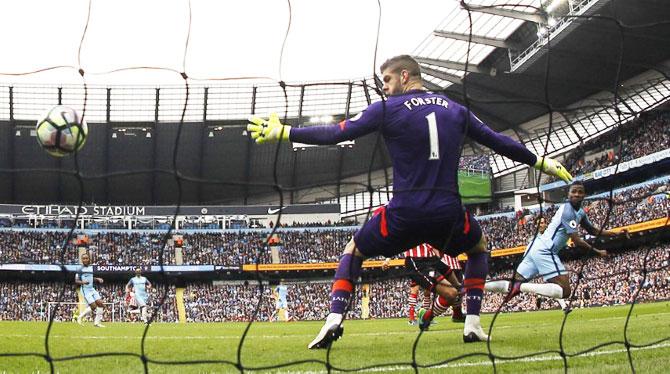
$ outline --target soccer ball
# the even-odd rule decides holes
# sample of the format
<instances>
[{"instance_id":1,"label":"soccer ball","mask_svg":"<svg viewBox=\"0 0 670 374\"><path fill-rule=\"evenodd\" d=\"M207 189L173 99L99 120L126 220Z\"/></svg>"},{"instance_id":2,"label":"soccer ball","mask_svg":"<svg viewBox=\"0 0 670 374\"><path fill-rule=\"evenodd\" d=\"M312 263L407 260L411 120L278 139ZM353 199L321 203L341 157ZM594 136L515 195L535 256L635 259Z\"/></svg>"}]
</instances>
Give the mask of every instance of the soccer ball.
<instances>
[{"instance_id":1,"label":"soccer ball","mask_svg":"<svg viewBox=\"0 0 670 374\"><path fill-rule=\"evenodd\" d=\"M37 121L36 128L37 141L43 149L53 156L62 157L72 153L81 149L85 143L88 132L88 128L86 123L76 111L69 107L60 105L52 108L43 116Z\"/></svg>"}]
</instances>

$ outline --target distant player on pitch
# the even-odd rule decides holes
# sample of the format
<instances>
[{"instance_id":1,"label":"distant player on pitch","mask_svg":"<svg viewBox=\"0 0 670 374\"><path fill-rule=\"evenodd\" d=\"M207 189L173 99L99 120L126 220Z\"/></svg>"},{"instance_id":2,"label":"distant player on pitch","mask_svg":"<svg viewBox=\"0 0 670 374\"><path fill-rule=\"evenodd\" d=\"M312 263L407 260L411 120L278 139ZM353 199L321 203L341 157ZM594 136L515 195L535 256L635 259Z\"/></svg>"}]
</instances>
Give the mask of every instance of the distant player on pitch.
<instances>
[{"instance_id":1,"label":"distant player on pitch","mask_svg":"<svg viewBox=\"0 0 670 374\"><path fill-rule=\"evenodd\" d=\"M149 296L147 290L151 288L152 286L151 282L145 277L141 275L141 269L137 268L135 272L135 276L130 279L126 285L126 293L129 294L132 292L134 293L134 298L135 304L140 311L142 320L144 323L148 323L147 301Z\"/></svg>"},{"instance_id":2,"label":"distant player on pitch","mask_svg":"<svg viewBox=\"0 0 670 374\"><path fill-rule=\"evenodd\" d=\"M104 305L100 295L94 287L94 282L102 284L104 279L93 276L93 268L91 264L90 254L84 253L81 257L82 266L78 270L75 276L75 283L80 286L80 290L87 305L86 309L77 316L75 320L80 324L82 324L83 318L90 314L95 313L94 326L99 327L106 327L101 324L104 311Z\"/></svg>"}]
</instances>

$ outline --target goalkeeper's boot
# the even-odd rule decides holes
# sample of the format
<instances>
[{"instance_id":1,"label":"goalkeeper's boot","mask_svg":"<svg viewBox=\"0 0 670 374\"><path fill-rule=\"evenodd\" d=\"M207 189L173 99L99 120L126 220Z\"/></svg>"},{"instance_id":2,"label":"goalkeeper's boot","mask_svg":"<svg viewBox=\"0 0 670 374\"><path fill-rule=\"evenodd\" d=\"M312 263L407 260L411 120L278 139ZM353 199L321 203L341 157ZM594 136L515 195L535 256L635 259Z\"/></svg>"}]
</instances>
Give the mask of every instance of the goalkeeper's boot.
<instances>
[{"instance_id":1,"label":"goalkeeper's boot","mask_svg":"<svg viewBox=\"0 0 670 374\"><path fill-rule=\"evenodd\" d=\"M82 318L78 315L75 316L75 320L80 326L84 325L82 323Z\"/></svg>"},{"instance_id":2,"label":"goalkeeper's boot","mask_svg":"<svg viewBox=\"0 0 670 374\"><path fill-rule=\"evenodd\" d=\"M343 332L343 328L341 325L343 317L342 314L334 313L330 313L324 325L321 329L319 333L313 341L308 345L308 349L324 349L329 347L332 342L338 339L342 336Z\"/></svg>"},{"instance_id":3,"label":"goalkeeper's boot","mask_svg":"<svg viewBox=\"0 0 670 374\"><path fill-rule=\"evenodd\" d=\"M481 326L480 319L479 315L467 315L464 328L463 339L464 343L480 342L486 342L490 337L486 334L485 334Z\"/></svg>"},{"instance_id":4,"label":"goalkeeper's boot","mask_svg":"<svg viewBox=\"0 0 670 374\"><path fill-rule=\"evenodd\" d=\"M433 319L433 315L432 310L423 308L421 308L418 313L418 317L417 319L419 328L421 331L425 331L429 330L430 326L432 323Z\"/></svg>"}]
</instances>

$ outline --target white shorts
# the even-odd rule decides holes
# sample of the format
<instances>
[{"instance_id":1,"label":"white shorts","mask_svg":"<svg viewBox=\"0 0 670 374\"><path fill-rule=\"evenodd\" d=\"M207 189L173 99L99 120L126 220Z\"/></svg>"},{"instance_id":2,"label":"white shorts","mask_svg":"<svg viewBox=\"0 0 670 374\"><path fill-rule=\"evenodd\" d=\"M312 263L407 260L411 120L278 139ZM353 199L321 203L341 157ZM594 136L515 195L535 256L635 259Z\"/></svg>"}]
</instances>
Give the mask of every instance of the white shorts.
<instances>
[{"instance_id":1,"label":"white shorts","mask_svg":"<svg viewBox=\"0 0 670 374\"><path fill-rule=\"evenodd\" d=\"M82 294L87 305L89 305L96 302L96 301L101 299L101 297L96 289L81 289Z\"/></svg>"},{"instance_id":2,"label":"white shorts","mask_svg":"<svg viewBox=\"0 0 670 374\"><path fill-rule=\"evenodd\" d=\"M529 280L537 276L538 274L542 276L545 281L560 275L567 274L567 272L558 255L542 247L541 242L535 242L540 245L534 245L528 249L524 255L524 259L518 267L517 272L526 279Z\"/></svg>"}]
</instances>

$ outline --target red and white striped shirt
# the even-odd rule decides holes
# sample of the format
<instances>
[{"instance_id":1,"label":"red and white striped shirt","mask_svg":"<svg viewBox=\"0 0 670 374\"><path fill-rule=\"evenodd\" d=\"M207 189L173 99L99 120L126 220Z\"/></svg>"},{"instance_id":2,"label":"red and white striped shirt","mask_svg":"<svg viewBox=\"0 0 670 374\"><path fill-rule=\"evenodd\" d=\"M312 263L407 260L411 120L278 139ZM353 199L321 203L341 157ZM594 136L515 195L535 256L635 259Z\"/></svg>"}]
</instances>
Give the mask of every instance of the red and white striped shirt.
<instances>
[{"instance_id":1,"label":"red and white striped shirt","mask_svg":"<svg viewBox=\"0 0 670 374\"><path fill-rule=\"evenodd\" d=\"M446 254L443 254L441 261L450 267L451 269L460 270L462 269L459 261L456 257L452 257Z\"/></svg>"},{"instance_id":2,"label":"red and white striped shirt","mask_svg":"<svg viewBox=\"0 0 670 374\"><path fill-rule=\"evenodd\" d=\"M424 243L417 246L409 249L404 252L404 257L437 257L432 246Z\"/></svg>"}]
</instances>

